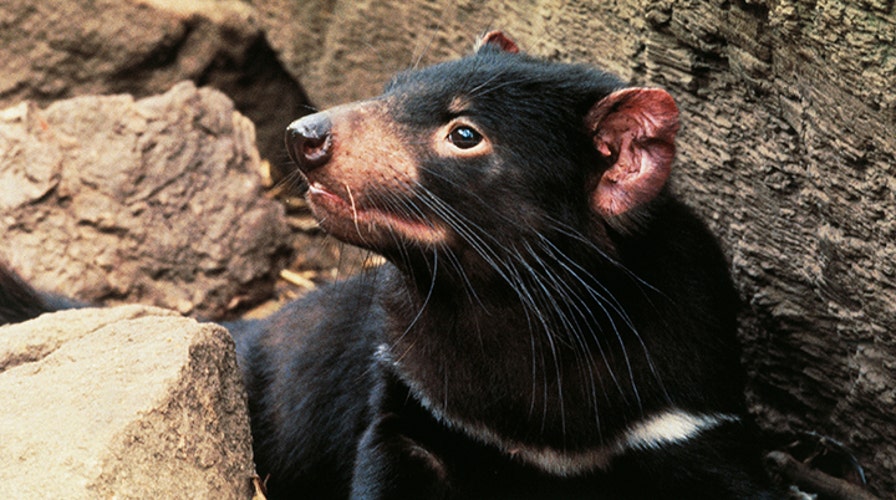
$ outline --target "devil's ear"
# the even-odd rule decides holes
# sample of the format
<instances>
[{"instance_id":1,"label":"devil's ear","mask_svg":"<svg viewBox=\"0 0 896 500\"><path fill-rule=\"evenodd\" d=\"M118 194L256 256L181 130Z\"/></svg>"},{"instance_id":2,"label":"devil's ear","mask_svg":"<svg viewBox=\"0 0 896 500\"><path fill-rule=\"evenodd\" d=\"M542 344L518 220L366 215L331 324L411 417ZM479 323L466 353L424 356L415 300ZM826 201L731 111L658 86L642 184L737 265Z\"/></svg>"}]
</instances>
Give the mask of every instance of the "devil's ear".
<instances>
[{"instance_id":1,"label":"devil's ear","mask_svg":"<svg viewBox=\"0 0 896 500\"><path fill-rule=\"evenodd\" d=\"M594 146L599 154L607 160L608 168L602 172L591 193L591 207L603 216L619 216L651 200L659 194L668 179L675 150L674 139L679 126L678 109L672 97L664 90L647 88L629 88L614 92L597 102L586 115L585 124L593 135Z\"/></svg>"},{"instance_id":2,"label":"devil's ear","mask_svg":"<svg viewBox=\"0 0 896 500\"><path fill-rule=\"evenodd\" d=\"M502 51L510 53L518 53L519 49L516 43L499 30L494 30L486 33L479 39L475 47L476 53L486 47L496 48Z\"/></svg>"}]
</instances>

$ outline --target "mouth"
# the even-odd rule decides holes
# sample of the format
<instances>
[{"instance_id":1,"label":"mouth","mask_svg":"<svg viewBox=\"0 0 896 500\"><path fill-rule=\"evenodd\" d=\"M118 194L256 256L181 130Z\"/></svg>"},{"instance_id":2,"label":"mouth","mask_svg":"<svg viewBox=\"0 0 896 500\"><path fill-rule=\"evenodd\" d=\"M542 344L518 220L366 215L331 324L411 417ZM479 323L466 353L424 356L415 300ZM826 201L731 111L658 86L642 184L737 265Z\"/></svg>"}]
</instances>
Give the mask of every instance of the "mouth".
<instances>
[{"instance_id":1,"label":"mouth","mask_svg":"<svg viewBox=\"0 0 896 500\"><path fill-rule=\"evenodd\" d=\"M424 246L430 246L445 243L447 238L447 230L434 221L407 214L400 214L368 204L363 197L357 196L348 185L344 186L345 196L341 196L331 189L316 181L310 181L306 197L313 214L323 228L334 236L343 241L376 250L384 247L395 246L402 240L407 242Z\"/></svg>"}]
</instances>

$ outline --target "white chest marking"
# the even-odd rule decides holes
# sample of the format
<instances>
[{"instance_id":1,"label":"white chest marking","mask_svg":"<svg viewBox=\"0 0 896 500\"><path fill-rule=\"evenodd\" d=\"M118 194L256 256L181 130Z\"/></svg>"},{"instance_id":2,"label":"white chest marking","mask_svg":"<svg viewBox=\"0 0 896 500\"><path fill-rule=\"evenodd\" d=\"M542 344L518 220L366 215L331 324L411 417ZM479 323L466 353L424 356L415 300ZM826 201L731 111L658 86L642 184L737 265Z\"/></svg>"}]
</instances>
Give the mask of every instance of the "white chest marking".
<instances>
[{"instance_id":1,"label":"white chest marking","mask_svg":"<svg viewBox=\"0 0 896 500\"><path fill-rule=\"evenodd\" d=\"M548 447L540 447L524 443L513 442L481 424L468 424L433 410L432 406L427 405L430 411L444 423L467 434L477 440L495 446L518 459L535 466L549 473L560 476L573 476L600 469L608 468L612 459L629 451L659 449L665 446L683 443L725 423L740 421L740 416L722 413L696 414L673 408L662 412L635 423L627 428L607 444L583 451L569 451Z\"/></svg>"},{"instance_id":2,"label":"white chest marking","mask_svg":"<svg viewBox=\"0 0 896 500\"><path fill-rule=\"evenodd\" d=\"M599 469L606 469L613 458L629 451L659 449L665 446L683 443L724 424L738 422L742 419L737 414L715 413L693 413L673 407L633 423L607 444L583 451L569 451L548 447L540 447L514 441L503 436L481 423L468 421L444 411L428 399L424 391L411 380L405 380L422 405L441 422L481 442L494 446L508 454L552 474L560 476L572 476ZM399 367L386 344L380 344L375 353L375 358L380 362Z\"/></svg>"},{"instance_id":3,"label":"white chest marking","mask_svg":"<svg viewBox=\"0 0 896 500\"><path fill-rule=\"evenodd\" d=\"M617 443L622 450L629 449L658 449L666 445L683 442L693 438L702 432L713 429L724 423L741 421L738 415L720 413L702 414L695 414L677 409L670 409L639 422L628 428Z\"/></svg>"}]
</instances>

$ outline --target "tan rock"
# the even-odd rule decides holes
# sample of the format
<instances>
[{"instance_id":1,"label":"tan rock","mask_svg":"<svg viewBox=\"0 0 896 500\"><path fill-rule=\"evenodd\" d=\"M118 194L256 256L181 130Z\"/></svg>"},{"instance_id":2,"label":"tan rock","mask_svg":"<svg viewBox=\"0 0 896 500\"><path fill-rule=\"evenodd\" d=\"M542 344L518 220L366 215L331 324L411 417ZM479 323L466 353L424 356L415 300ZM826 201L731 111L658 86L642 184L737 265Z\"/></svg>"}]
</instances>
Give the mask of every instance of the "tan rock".
<instances>
[{"instance_id":1,"label":"tan rock","mask_svg":"<svg viewBox=\"0 0 896 500\"><path fill-rule=\"evenodd\" d=\"M255 301L268 294L290 251L289 232L281 205L264 197L260 183L259 164L252 123L234 110L232 102L219 92L185 82L160 95L135 101L130 95L86 96L57 102L43 110L27 102L0 112L0 180L4 187L0 192L0 253L35 287L75 297L88 302L148 303L213 318L242 303Z\"/></svg>"},{"instance_id":2,"label":"tan rock","mask_svg":"<svg viewBox=\"0 0 896 500\"><path fill-rule=\"evenodd\" d=\"M0 451L0 495L9 498L197 498L234 499L251 497L252 455L245 395L237 370L232 340L224 328L187 319L169 311L138 306L124 306L116 308L71 310L45 315L32 321L0 328Z\"/></svg>"}]
</instances>

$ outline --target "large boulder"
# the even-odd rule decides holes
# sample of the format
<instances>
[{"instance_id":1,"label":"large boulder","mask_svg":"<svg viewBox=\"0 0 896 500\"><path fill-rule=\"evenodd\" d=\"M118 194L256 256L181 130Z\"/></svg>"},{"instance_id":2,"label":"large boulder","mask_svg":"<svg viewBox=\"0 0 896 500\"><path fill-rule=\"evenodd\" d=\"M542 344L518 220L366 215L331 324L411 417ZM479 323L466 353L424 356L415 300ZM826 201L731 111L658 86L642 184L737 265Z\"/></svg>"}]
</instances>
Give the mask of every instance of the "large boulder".
<instances>
[{"instance_id":1,"label":"large boulder","mask_svg":"<svg viewBox=\"0 0 896 500\"><path fill-rule=\"evenodd\" d=\"M231 100L219 92L184 82L164 94L135 101L130 95L80 97L56 102L43 110L28 101L0 112L0 255L37 288L73 296L90 303L142 302L215 318L238 306L267 296L290 251L290 235L281 205L265 197L260 184L259 163L252 123L234 110Z\"/></svg>"},{"instance_id":2,"label":"large boulder","mask_svg":"<svg viewBox=\"0 0 896 500\"><path fill-rule=\"evenodd\" d=\"M31 321L0 328L0 458L0 494L5 498L56 498L79 499L110 498L188 498L249 499L254 471L246 396L238 372L233 343L227 331L217 325L198 323L169 311L141 306L122 306L117 308L69 310L47 315Z\"/></svg>"}]
</instances>

